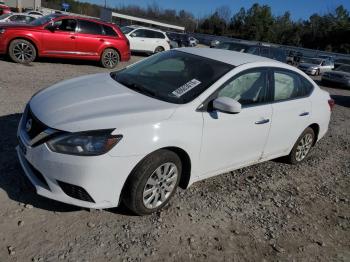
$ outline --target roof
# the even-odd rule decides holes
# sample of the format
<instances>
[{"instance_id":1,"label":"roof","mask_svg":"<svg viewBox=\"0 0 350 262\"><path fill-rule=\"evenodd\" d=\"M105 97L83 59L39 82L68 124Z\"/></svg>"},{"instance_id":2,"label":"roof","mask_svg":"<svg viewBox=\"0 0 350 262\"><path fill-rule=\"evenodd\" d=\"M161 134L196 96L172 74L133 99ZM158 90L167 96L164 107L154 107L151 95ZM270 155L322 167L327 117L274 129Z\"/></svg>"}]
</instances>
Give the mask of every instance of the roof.
<instances>
[{"instance_id":1,"label":"roof","mask_svg":"<svg viewBox=\"0 0 350 262\"><path fill-rule=\"evenodd\" d=\"M193 47L195 48L180 48L175 50L177 50L188 53L208 58L230 64L234 66L238 66L243 64L257 62L274 62L280 64L282 63L268 58L234 51L220 49L210 48L199 48Z\"/></svg>"},{"instance_id":2,"label":"roof","mask_svg":"<svg viewBox=\"0 0 350 262\"><path fill-rule=\"evenodd\" d=\"M136 25L129 25L125 27L129 27L135 29L145 29L154 31L158 32L165 33L165 32L159 29L155 28L148 27Z\"/></svg>"}]
</instances>

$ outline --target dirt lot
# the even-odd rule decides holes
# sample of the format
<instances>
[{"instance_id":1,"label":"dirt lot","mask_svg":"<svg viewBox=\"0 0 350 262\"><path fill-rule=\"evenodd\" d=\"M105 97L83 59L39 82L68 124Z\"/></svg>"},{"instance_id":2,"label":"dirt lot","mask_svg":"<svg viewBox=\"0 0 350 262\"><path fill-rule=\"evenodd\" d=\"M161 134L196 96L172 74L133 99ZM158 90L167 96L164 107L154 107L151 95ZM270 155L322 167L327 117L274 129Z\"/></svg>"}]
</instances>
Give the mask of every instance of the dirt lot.
<instances>
[{"instance_id":1,"label":"dirt lot","mask_svg":"<svg viewBox=\"0 0 350 262\"><path fill-rule=\"evenodd\" d=\"M337 104L333 114L329 132L314 149L306 162L299 166L293 166L275 161L268 162L222 175L196 184L186 191L179 190L169 206L163 212L145 217L132 216L121 208L100 211L96 210L91 211L62 204L36 195L33 188L24 176L15 154L16 130L24 105L36 91L64 79L105 70L90 62L82 63L58 61L39 61L30 66L17 65L0 59L0 261L190 261L350 261L350 90L324 88L331 93ZM140 57L133 57L134 62Z\"/></svg>"}]
</instances>

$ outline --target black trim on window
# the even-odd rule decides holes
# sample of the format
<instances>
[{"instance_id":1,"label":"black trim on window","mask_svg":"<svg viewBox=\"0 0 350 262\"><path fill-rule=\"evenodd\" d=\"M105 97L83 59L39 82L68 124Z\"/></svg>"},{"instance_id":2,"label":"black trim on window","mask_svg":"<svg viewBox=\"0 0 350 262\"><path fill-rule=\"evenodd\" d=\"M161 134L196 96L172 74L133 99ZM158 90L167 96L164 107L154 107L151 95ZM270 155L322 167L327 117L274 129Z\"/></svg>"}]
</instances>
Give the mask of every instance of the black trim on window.
<instances>
[{"instance_id":1,"label":"black trim on window","mask_svg":"<svg viewBox=\"0 0 350 262\"><path fill-rule=\"evenodd\" d=\"M223 84L206 99L197 109L197 111L204 112L209 112L213 110L212 104L213 100L217 98L219 91L223 89L227 84L233 81L237 78L245 74L253 72L265 71L266 75L266 94L265 94L262 102L250 104L242 105L242 108L246 108L264 105L270 103L270 87L269 87L271 82L270 79L270 73L271 69L268 67L257 67L255 68L251 68L243 71L233 76Z\"/></svg>"}]
</instances>

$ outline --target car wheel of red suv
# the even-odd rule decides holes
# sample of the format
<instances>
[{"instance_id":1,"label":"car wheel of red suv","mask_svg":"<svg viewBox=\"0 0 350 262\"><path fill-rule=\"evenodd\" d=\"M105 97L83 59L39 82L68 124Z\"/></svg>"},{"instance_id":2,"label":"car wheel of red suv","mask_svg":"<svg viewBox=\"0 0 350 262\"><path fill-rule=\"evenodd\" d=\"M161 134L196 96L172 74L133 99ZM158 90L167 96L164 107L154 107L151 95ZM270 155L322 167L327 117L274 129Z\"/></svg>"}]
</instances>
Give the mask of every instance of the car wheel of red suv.
<instances>
[{"instance_id":1,"label":"car wheel of red suv","mask_svg":"<svg viewBox=\"0 0 350 262\"><path fill-rule=\"evenodd\" d=\"M116 50L109 48L105 50L104 51L101 57L101 63L103 67L111 69L116 67L120 60L118 52Z\"/></svg>"},{"instance_id":2,"label":"car wheel of red suv","mask_svg":"<svg viewBox=\"0 0 350 262\"><path fill-rule=\"evenodd\" d=\"M35 59L37 54L36 49L33 44L26 40L22 39L16 39L11 42L9 48L9 55L11 59L15 62L19 63L26 64L33 62Z\"/></svg>"}]
</instances>

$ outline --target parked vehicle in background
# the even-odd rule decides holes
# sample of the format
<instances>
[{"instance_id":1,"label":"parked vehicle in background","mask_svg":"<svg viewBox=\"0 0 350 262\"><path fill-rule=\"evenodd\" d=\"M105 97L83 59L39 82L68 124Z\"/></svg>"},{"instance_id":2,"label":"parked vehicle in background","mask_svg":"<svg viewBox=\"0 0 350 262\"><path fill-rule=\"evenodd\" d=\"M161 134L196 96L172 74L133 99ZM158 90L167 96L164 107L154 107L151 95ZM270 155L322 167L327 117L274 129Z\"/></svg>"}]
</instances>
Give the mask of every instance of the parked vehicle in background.
<instances>
[{"instance_id":1,"label":"parked vehicle in background","mask_svg":"<svg viewBox=\"0 0 350 262\"><path fill-rule=\"evenodd\" d=\"M20 63L29 63L35 60L36 57L50 57L80 59L100 61L103 66L107 68L113 68L121 61L126 61L130 59L130 55L129 42L117 26L113 24L103 22L98 20L80 17L56 14L53 14L36 19L28 25L8 24L0 24L0 53L9 55L13 61Z\"/></svg>"},{"instance_id":2,"label":"parked vehicle in background","mask_svg":"<svg viewBox=\"0 0 350 262\"><path fill-rule=\"evenodd\" d=\"M337 68L342 65L350 65L350 59L338 58L340 59L336 59L335 62L335 63L334 67Z\"/></svg>"},{"instance_id":3,"label":"parked vehicle in background","mask_svg":"<svg viewBox=\"0 0 350 262\"><path fill-rule=\"evenodd\" d=\"M31 98L21 119L18 130L19 144L17 151L20 162L26 174L40 195L74 205L98 209L118 206L122 202L136 214L143 215L158 211L168 203L178 187L186 188L195 182L240 168L283 156L292 164L304 162L312 147L327 133L331 112L334 102L326 91L322 90L307 76L294 67L262 57L219 49L199 48L181 48L157 54L117 72L87 76L62 82L41 91Z\"/></svg>"},{"instance_id":4,"label":"parked vehicle in background","mask_svg":"<svg viewBox=\"0 0 350 262\"><path fill-rule=\"evenodd\" d=\"M210 48L214 48L221 42L219 40L215 39L211 41L210 44Z\"/></svg>"},{"instance_id":5,"label":"parked vehicle in background","mask_svg":"<svg viewBox=\"0 0 350 262\"><path fill-rule=\"evenodd\" d=\"M215 46L215 48L220 49L235 51L240 52L245 52L252 46L251 44L247 44L234 42L220 42L219 44Z\"/></svg>"},{"instance_id":6,"label":"parked vehicle in background","mask_svg":"<svg viewBox=\"0 0 350 262\"><path fill-rule=\"evenodd\" d=\"M124 34L128 39L130 43L130 47L131 51L139 52L152 53L156 53L171 49L170 48L170 41L167 36L165 32L158 30L144 27L136 26L125 26L120 28Z\"/></svg>"},{"instance_id":7,"label":"parked vehicle in background","mask_svg":"<svg viewBox=\"0 0 350 262\"><path fill-rule=\"evenodd\" d=\"M44 16L44 14L38 11L35 11L34 10L26 12L26 14L33 16L37 18L39 18L43 16Z\"/></svg>"},{"instance_id":8,"label":"parked vehicle in background","mask_svg":"<svg viewBox=\"0 0 350 262\"><path fill-rule=\"evenodd\" d=\"M303 56L303 54L301 52L293 50L286 50L287 56L287 62L288 64L296 66L299 65L300 61Z\"/></svg>"},{"instance_id":9,"label":"parked vehicle in background","mask_svg":"<svg viewBox=\"0 0 350 262\"><path fill-rule=\"evenodd\" d=\"M334 65L329 59L313 58L302 58L298 67L301 70L308 74L313 75L319 75L325 72L330 71L333 69L334 69Z\"/></svg>"},{"instance_id":10,"label":"parked vehicle in background","mask_svg":"<svg viewBox=\"0 0 350 262\"><path fill-rule=\"evenodd\" d=\"M11 11L10 7L6 6L8 5L0 4L0 15L11 13Z\"/></svg>"},{"instance_id":11,"label":"parked vehicle in background","mask_svg":"<svg viewBox=\"0 0 350 262\"><path fill-rule=\"evenodd\" d=\"M19 23L28 24L35 20L37 18L30 15L22 13L11 13L7 14L4 14L0 16L0 23Z\"/></svg>"},{"instance_id":12,"label":"parked vehicle in background","mask_svg":"<svg viewBox=\"0 0 350 262\"><path fill-rule=\"evenodd\" d=\"M194 47L198 45L199 44L199 40L198 40L195 38L191 36L189 38L191 48L192 47Z\"/></svg>"},{"instance_id":13,"label":"parked vehicle in background","mask_svg":"<svg viewBox=\"0 0 350 262\"><path fill-rule=\"evenodd\" d=\"M269 46L259 45L253 45L249 47L243 52L247 53L265 57L275 60L285 63L287 63L287 56L285 50L281 48Z\"/></svg>"},{"instance_id":14,"label":"parked vehicle in background","mask_svg":"<svg viewBox=\"0 0 350 262\"><path fill-rule=\"evenodd\" d=\"M342 65L340 66L334 70L327 72L325 72L322 76L322 82L326 84L335 84L344 87L350 88L350 65Z\"/></svg>"},{"instance_id":15,"label":"parked vehicle in background","mask_svg":"<svg viewBox=\"0 0 350 262\"><path fill-rule=\"evenodd\" d=\"M177 43L177 47L188 47L190 46L190 42L189 37L187 34L172 32L167 32L166 34L168 38L172 41Z\"/></svg>"}]
</instances>

